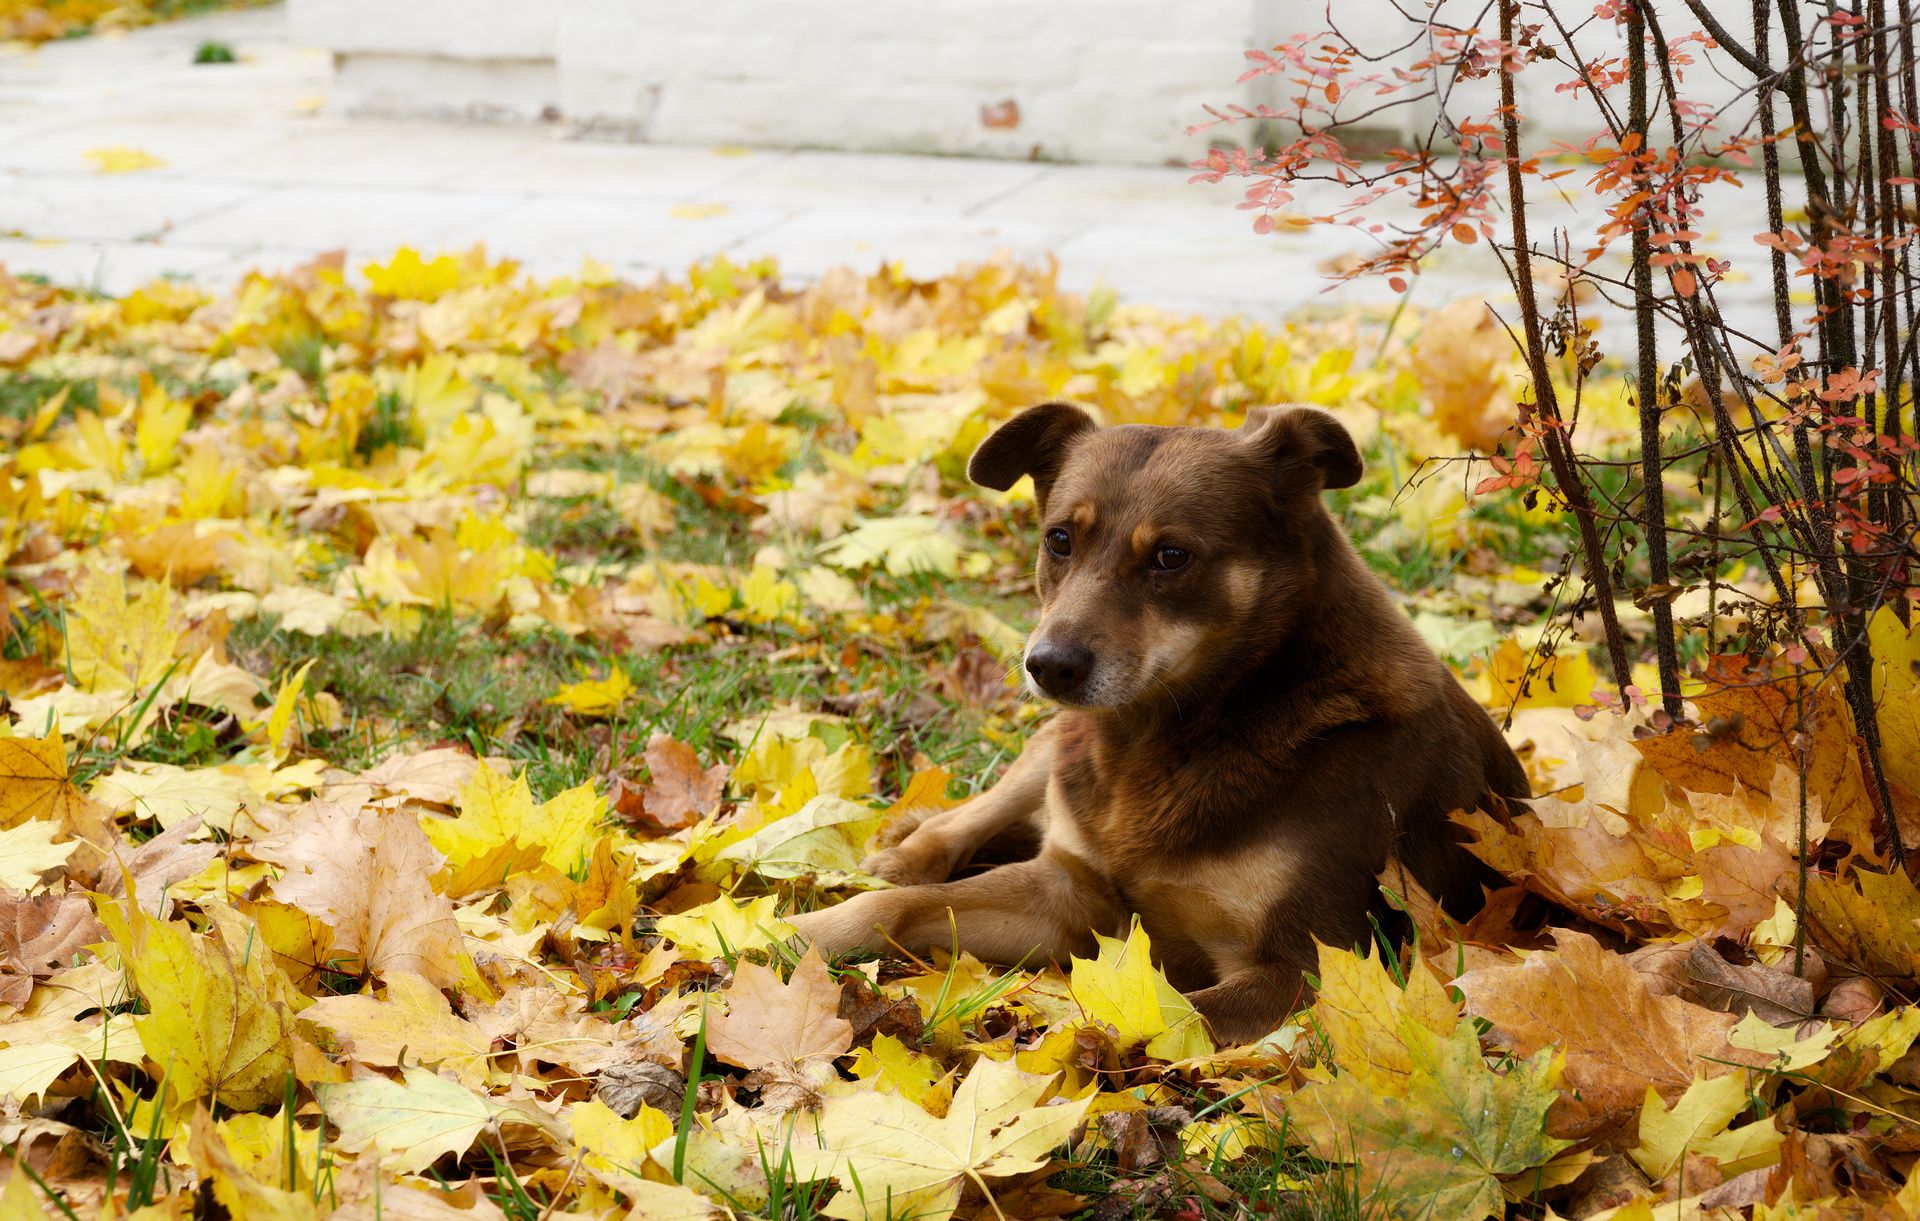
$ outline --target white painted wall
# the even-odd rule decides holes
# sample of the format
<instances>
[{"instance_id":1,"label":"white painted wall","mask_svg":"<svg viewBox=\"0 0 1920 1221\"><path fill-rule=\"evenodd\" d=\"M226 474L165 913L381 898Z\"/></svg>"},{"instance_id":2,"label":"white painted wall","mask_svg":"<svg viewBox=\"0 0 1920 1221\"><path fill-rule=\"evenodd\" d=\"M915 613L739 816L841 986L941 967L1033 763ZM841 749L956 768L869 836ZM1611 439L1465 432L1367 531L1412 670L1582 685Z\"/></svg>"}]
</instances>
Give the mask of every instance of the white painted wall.
<instances>
[{"instance_id":1,"label":"white painted wall","mask_svg":"<svg viewBox=\"0 0 1920 1221\"><path fill-rule=\"evenodd\" d=\"M1208 104L1275 100L1278 81L1236 82L1246 49L1329 27L1325 0L699 0L289 0L295 37L334 51L339 101L351 112L509 119L563 118L577 131L665 143L719 143L1153 164L1190 161L1205 151L1208 137L1185 134ZM1517 86L1531 144L1587 136L1595 126L1590 102L1552 90L1566 70L1552 63L1523 72ZM1383 52L1406 39L1405 0L1336 0L1331 20L1364 47ZM1684 85L1691 96L1717 103L1732 101L1739 89L1712 70L1698 46ZM1586 19L1576 42L1587 55L1624 55L1624 43L1611 23ZM1382 125L1408 135L1431 124L1434 108L1426 103L1390 110ZM1495 107L1495 82L1464 85L1453 107L1484 114ZM1696 28L1682 0L1658 0L1670 37ZM1437 15L1464 24L1484 10L1483 0L1440 0ZM1747 36L1739 6L1716 4L1730 28ZM1408 64L1425 50L1407 47L1386 62ZM1560 6L1584 19L1585 2Z\"/></svg>"}]
</instances>

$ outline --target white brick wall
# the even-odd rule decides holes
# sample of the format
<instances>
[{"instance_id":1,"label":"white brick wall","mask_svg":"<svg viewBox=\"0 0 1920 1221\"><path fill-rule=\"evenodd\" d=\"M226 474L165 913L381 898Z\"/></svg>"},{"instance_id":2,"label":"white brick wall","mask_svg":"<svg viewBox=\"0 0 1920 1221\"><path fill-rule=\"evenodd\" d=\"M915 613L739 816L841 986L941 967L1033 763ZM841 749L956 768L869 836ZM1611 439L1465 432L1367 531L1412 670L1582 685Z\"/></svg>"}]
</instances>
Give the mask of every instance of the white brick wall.
<instances>
[{"instance_id":1,"label":"white brick wall","mask_svg":"<svg viewBox=\"0 0 1920 1221\"><path fill-rule=\"evenodd\" d=\"M1281 89L1272 79L1236 84L1246 50L1327 28L1329 0L530 0L289 0L295 36L335 51L340 97L348 110L530 119L557 110L578 130L667 143L726 143L1142 163L1187 162L1206 150L1207 137L1184 134L1211 103L1273 101ZM1532 140L1585 137L1595 127L1589 100L1552 92L1565 69L1547 64L1520 77L1519 96ZM1408 37L1399 0L1331 0L1337 23L1367 50L1385 51ZM1624 54L1623 42L1609 22L1589 21L1577 41L1586 56ZM1688 95L1714 102L1736 92L1702 63L1687 71ZM1464 83L1454 100L1454 110L1486 114L1495 104L1492 81ZM1382 124L1423 131L1433 119L1429 104L1388 110ZM1680 0L1658 0L1670 37L1696 28ZM1439 0L1439 17L1468 25L1484 0ZM1019 108L1017 126L990 126L984 113L1010 102ZM1724 19L1743 36L1746 23L1731 10Z\"/></svg>"},{"instance_id":2,"label":"white brick wall","mask_svg":"<svg viewBox=\"0 0 1920 1221\"><path fill-rule=\"evenodd\" d=\"M1183 129L1203 117L1199 102L1234 96L1254 0L1044 0L923 0L908 6L881 0L720 0L694 5L681 0L564 0L560 37L562 111L575 123L665 142L713 142L1151 163L1195 157L1206 145ZM1019 108L1016 127L990 127L982 113L1010 102Z\"/></svg>"}]
</instances>

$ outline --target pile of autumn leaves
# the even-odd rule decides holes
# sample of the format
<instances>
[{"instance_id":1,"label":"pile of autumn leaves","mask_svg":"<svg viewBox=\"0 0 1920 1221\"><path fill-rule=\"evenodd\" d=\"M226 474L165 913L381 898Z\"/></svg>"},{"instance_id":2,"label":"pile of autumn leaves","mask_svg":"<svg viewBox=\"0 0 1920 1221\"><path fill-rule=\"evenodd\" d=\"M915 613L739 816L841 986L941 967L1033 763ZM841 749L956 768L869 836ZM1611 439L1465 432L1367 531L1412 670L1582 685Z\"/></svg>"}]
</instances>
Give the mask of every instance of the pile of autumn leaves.
<instances>
[{"instance_id":1,"label":"pile of autumn leaves","mask_svg":"<svg viewBox=\"0 0 1920 1221\"><path fill-rule=\"evenodd\" d=\"M1415 1216L1699 1216L1905 1215L1920 1203L1907 1175L1920 1144L1920 1011L1902 1003L1920 969L1920 891L1885 863L1883 824L1833 689L1722 666L1698 685L1699 731L1656 737L1587 707L1577 660L1514 727L1542 800L1512 822L1466 815L1479 852L1516 883L1460 928L1391 875L1421 935L1399 956L1324 950L1314 1006L1257 1047L1221 1048L1155 970L1140 929L1063 968L1012 972L966 959L835 968L790 949L783 911L870 884L857 863L896 814L949 801L938 768L883 796L860 724L818 707L734 708L720 760L657 734L637 789L593 781L539 799L509 761L413 742L368 767L336 767L308 737L361 715L312 682L310 665L254 675L226 650L232 623L264 614L295 635L402 633L446 609L487 631L556 630L618 650L698 649L741 624L772 627L829 658L847 641L1009 650L1018 634L960 597L902 590L1022 572L1023 540L986 534L958 464L994 421L1035 400L1068 394L1121 419L1216 422L1257 401L1334 402L1417 457L1466 432L1490 391L1473 380L1423 399L1394 363L1355 373L1340 336L1200 323L1059 293L1046 270L988 264L930 283L836 272L800 292L725 262L646 287L598 271L541 283L477 255L425 260L406 252L359 279L323 264L216 295L166 283L108 302L0 276L0 362L30 401L0 418L0 591L13 633L0 688L0 1142L79 1213L108 1207L106 1134L165 1143L154 1211L183 1216L207 1195L238 1218L492 1216L524 1190L536 1210L679 1218L775 1208L798 1187L831 1217L1050 1217L1091 1205L1058 1184L1061 1166L1091 1162L1115 1179L1099 1214L1231 1212L1250 1180ZM657 482L570 458L617 451L644 455L668 484L737 519L754 549L734 565L554 556L525 539L531 502L601 501L644 541L673 532L676 505ZM1920 678L1895 664L1875 676L1900 822L1920 842ZM229 718L217 764L140 761L184 709ZM636 694L618 669L553 693L568 717L617 714ZM1882 658L1914 657L1920 643L1889 610L1873 624ZM1428 544L1468 545L1473 525L1436 509L1417 527ZM1015 743L1030 711L983 710L980 731ZM42 1189L12 1172L0 1208L31 1217ZM1472 680L1490 702L1512 694L1498 656Z\"/></svg>"},{"instance_id":2,"label":"pile of autumn leaves","mask_svg":"<svg viewBox=\"0 0 1920 1221\"><path fill-rule=\"evenodd\" d=\"M0 44L17 40L31 45L98 31L122 30L176 17L186 5L157 0L0 0ZM197 11L213 7L245 7L262 3L266 0L225 0L217 5L202 0L193 6Z\"/></svg>"}]
</instances>

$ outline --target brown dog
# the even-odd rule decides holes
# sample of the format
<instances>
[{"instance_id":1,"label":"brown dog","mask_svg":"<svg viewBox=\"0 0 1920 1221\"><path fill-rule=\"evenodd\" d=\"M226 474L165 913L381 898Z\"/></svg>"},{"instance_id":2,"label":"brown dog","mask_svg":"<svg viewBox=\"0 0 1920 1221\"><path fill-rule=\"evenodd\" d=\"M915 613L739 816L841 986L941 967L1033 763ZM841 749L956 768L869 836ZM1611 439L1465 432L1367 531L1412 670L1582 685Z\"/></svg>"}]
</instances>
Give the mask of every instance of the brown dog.
<instances>
[{"instance_id":1,"label":"brown dog","mask_svg":"<svg viewBox=\"0 0 1920 1221\"><path fill-rule=\"evenodd\" d=\"M802 935L830 954L892 942L913 951L952 944L991 962L1022 963L1091 955L1094 931L1123 932L1131 912L1140 915L1162 967L1226 1041L1252 1039L1272 1029L1302 1001L1302 973L1315 965L1314 940L1349 947L1369 937L1368 914L1390 853L1456 916L1478 909L1484 872L1457 842L1447 813L1527 794L1526 776L1500 734L1415 631L1321 503L1321 490L1354 485L1362 468L1353 440L1331 414L1311 408L1256 408L1238 431L1140 426L1101 428L1079 407L1053 402L1024 411L984 441L969 463L973 481L1000 491L1031 474L1041 515L1040 620L1027 645L1024 664L1032 687L1064 706L988 793L926 820L865 868L900 885L792 919ZM988 841L1023 829L1036 833L1038 855L954 881L945 880Z\"/></svg>"}]
</instances>

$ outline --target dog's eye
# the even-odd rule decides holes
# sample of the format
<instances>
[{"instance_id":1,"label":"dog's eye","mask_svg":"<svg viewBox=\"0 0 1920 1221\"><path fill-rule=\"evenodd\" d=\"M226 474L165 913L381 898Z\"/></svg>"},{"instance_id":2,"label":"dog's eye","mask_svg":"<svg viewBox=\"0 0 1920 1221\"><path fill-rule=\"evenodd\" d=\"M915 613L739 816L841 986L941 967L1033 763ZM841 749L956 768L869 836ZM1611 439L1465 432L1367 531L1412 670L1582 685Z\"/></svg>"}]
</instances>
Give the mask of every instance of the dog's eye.
<instances>
[{"instance_id":1,"label":"dog's eye","mask_svg":"<svg viewBox=\"0 0 1920 1221\"><path fill-rule=\"evenodd\" d=\"M1156 550L1153 559L1152 566L1156 571L1171 572L1183 568L1190 562L1192 557L1190 552L1182 548L1170 546L1163 546Z\"/></svg>"},{"instance_id":2,"label":"dog's eye","mask_svg":"<svg viewBox=\"0 0 1920 1221\"><path fill-rule=\"evenodd\" d=\"M1058 527L1047 531L1045 535L1046 548L1053 557L1064 559L1071 555L1072 547L1071 535L1064 529Z\"/></svg>"}]
</instances>

